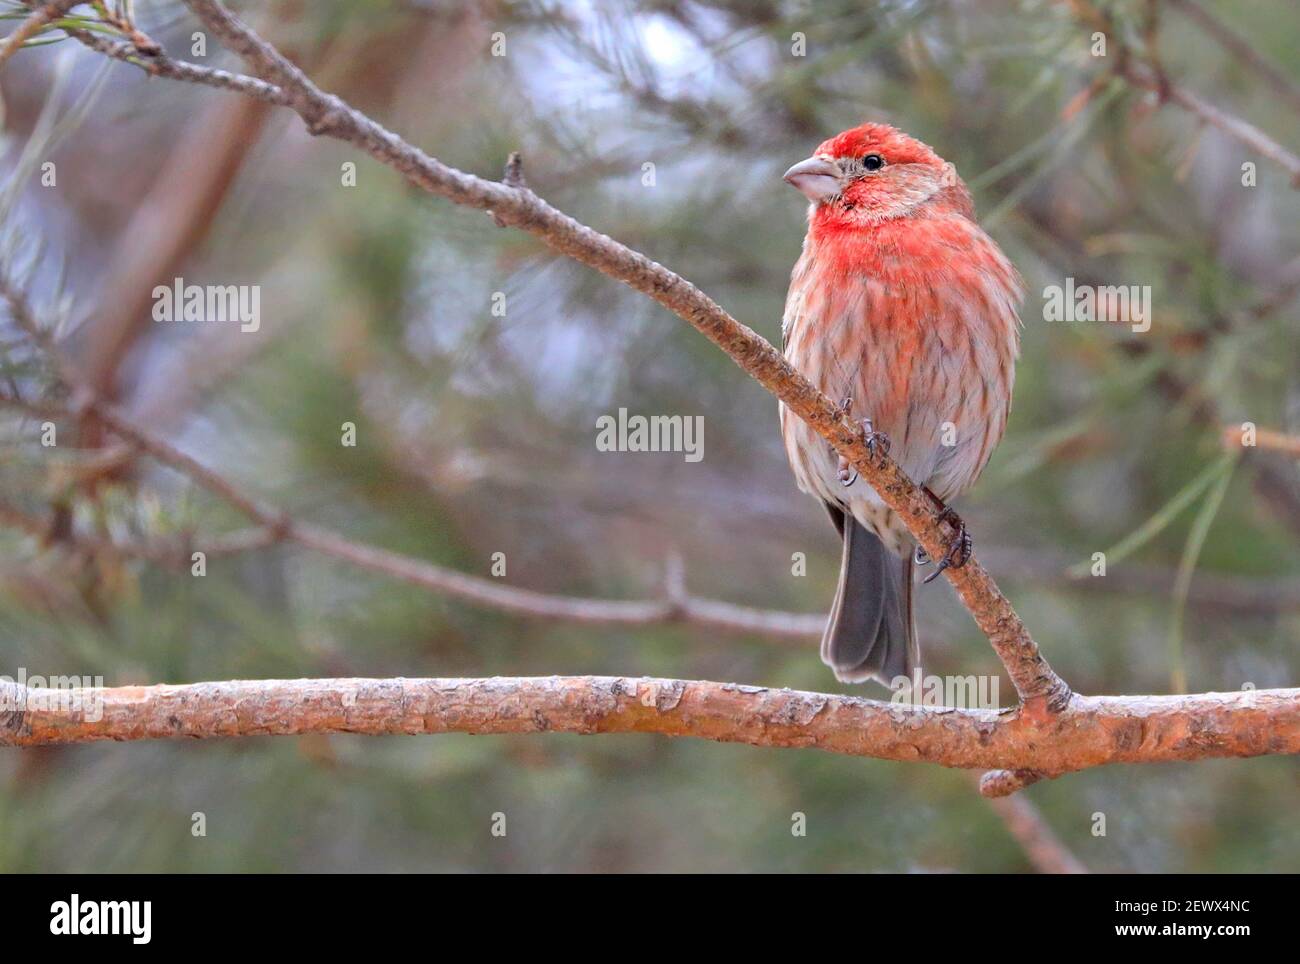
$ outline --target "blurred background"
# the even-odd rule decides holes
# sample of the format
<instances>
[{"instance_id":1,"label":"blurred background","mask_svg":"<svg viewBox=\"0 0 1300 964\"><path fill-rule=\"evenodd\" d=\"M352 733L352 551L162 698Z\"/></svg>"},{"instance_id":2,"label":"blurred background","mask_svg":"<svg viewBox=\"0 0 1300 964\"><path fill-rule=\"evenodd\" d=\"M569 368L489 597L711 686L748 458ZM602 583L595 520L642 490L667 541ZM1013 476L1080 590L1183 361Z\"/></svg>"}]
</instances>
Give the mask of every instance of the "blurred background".
<instances>
[{"instance_id":1,"label":"blurred background","mask_svg":"<svg viewBox=\"0 0 1300 964\"><path fill-rule=\"evenodd\" d=\"M101 675L107 685L247 678L639 674L886 696L837 683L817 657L817 634L838 574L838 542L819 505L796 490L779 441L775 401L687 325L643 298L475 212L420 193L347 145L309 136L293 114L219 91L156 78L66 40L19 51L2 69L5 268L79 375L145 425L292 517L487 580L504 552L506 586L605 600L659 600L675 558L692 595L807 617L782 634L692 624L592 625L507 612L410 585L294 544L226 546L196 579L182 550L246 528L248 519L170 470L121 446L94 418L62 420L52 449L32 413L0 409L0 673ZM329 88L444 162L489 178L519 149L530 186L562 209L684 274L769 340L777 341L786 285L804 233L805 202L780 176L826 137L868 119L893 123L935 147L971 185L981 220L1027 278L1022 357L1010 430L975 492L960 505L978 550L1058 670L1080 693L1156 693L1286 686L1300 683L1300 336L1300 205L1288 161L1300 147L1300 7L1290 0L1070 3L1041 0L868 2L384 3L242 4L247 19ZM647 737L507 736L277 738L0 750L0 871L1028 871L1039 866L963 772L823 754ZM1022 797L1090 871L1300 871L1296 760L1267 758L1093 770L1031 787ZM944 582L919 590L919 629L931 673L994 674L1000 664ZM190 284L260 284L262 325L154 323L150 290L180 275ZM1044 289L1065 282L1151 286L1152 327L1044 321ZM704 417L704 455L597 452L596 419L618 412ZM5 389L34 402L67 399L49 362L15 320L11 301L0 322ZM240 69L213 38L194 56L196 22L179 2L137 3L134 24L176 57ZM1231 117L1210 124L1176 94L1188 92ZM1233 124L1251 124L1283 149L1263 154ZM1245 449L1224 430L1256 424L1261 444ZM1094 552L1108 553L1105 577L1087 573ZM508 836L490 835L494 812L508 814ZM807 814L807 836L791 835L793 812ZM207 837L191 836L193 813L206 814Z\"/></svg>"}]
</instances>

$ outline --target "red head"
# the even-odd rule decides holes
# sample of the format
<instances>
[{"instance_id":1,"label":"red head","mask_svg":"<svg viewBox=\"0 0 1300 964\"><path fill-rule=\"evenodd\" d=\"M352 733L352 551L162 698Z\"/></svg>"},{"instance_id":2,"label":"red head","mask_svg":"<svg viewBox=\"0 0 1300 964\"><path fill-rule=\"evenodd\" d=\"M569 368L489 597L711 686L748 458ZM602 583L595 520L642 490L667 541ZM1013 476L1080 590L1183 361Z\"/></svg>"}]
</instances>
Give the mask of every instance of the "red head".
<instances>
[{"instance_id":1,"label":"red head","mask_svg":"<svg viewBox=\"0 0 1300 964\"><path fill-rule=\"evenodd\" d=\"M939 205L970 217L972 213L969 195L952 165L945 162L928 146L888 125L868 123L844 132L822 143L812 157L791 167L784 179L807 196L812 203L810 218L816 226L862 227L890 219L923 213L924 207Z\"/></svg>"}]
</instances>

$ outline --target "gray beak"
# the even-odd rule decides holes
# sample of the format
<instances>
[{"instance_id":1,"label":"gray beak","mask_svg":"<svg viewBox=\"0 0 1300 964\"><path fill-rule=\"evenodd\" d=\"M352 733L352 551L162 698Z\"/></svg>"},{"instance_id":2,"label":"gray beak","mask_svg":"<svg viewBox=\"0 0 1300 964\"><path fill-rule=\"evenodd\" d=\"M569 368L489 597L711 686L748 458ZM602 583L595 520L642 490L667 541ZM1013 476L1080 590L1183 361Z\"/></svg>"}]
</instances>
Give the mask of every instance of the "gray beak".
<instances>
[{"instance_id":1,"label":"gray beak","mask_svg":"<svg viewBox=\"0 0 1300 964\"><path fill-rule=\"evenodd\" d=\"M802 193L811 201L815 203L825 201L841 192L841 173L838 167L829 160L817 157L812 157L797 163L784 173L784 180Z\"/></svg>"}]
</instances>

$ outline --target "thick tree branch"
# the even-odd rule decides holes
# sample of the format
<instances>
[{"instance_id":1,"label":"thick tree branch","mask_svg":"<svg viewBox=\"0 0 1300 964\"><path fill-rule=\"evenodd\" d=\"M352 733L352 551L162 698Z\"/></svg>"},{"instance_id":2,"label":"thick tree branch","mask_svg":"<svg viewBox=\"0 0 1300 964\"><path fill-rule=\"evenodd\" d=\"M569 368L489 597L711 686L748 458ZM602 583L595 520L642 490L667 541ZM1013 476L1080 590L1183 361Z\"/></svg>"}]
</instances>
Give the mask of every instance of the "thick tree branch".
<instances>
[{"instance_id":1,"label":"thick tree branch","mask_svg":"<svg viewBox=\"0 0 1300 964\"><path fill-rule=\"evenodd\" d=\"M780 352L685 279L643 255L574 220L540 199L529 188L481 179L438 162L333 95L322 91L300 70L214 0L186 0L205 26L279 92L264 90L254 96L284 101L301 116L312 133L327 135L355 145L423 190L490 213L497 223L523 229L554 249L642 292L694 326L827 440L902 518L911 532L934 558L940 557L955 532L940 520L933 504L887 455L873 457L858 426L783 358ZM1070 689L1052 670L1013 607L978 561L945 573L1007 669L1022 701L1042 700L1053 711L1069 702Z\"/></svg>"},{"instance_id":2,"label":"thick tree branch","mask_svg":"<svg viewBox=\"0 0 1300 964\"><path fill-rule=\"evenodd\" d=\"M239 681L62 691L64 703L50 697L59 690L35 690L0 681L0 744L16 746L183 737L198 738L338 732L367 734L506 733L565 732L582 734L640 732L776 747L815 748L841 754L969 768L1025 768L1050 776L1113 763L1145 763L1300 752L1300 688L1188 696L1075 697L1062 713L916 707L851 697L702 681L608 677L546 677L542 678Z\"/></svg>"}]
</instances>

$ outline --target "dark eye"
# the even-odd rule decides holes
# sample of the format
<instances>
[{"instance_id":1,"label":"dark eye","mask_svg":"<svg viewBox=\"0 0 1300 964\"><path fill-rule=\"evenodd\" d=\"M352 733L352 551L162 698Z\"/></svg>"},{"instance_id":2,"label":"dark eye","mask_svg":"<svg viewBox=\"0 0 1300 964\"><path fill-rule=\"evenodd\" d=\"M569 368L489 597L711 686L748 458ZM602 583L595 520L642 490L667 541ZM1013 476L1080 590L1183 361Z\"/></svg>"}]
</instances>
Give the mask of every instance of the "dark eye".
<instances>
[{"instance_id":1,"label":"dark eye","mask_svg":"<svg viewBox=\"0 0 1300 964\"><path fill-rule=\"evenodd\" d=\"M884 165L884 159L878 154L869 154L862 159L862 163L865 170L872 172L880 170Z\"/></svg>"}]
</instances>

